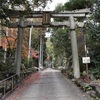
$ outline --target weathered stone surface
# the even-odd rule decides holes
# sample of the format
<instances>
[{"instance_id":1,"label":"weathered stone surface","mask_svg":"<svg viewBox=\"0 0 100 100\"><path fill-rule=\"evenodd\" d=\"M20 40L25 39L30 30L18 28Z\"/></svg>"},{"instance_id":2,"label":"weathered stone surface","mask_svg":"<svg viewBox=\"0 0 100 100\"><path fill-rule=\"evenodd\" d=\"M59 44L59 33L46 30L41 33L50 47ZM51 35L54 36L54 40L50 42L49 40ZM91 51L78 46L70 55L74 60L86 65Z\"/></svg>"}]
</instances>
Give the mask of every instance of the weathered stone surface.
<instances>
[{"instance_id":1,"label":"weathered stone surface","mask_svg":"<svg viewBox=\"0 0 100 100\"><path fill-rule=\"evenodd\" d=\"M100 99L100 86L96 86L95 88L96 94Z\"/></svg>"},{"instance_id":2,"label":"weathered stone surface","mask_svg":"<svg viewBox=\"0 0 100 100\"><path fill-rule=\"evenodd\" d=\"M90 91L89 94L92 98L96 98L97 96L95 91Z\"/></svg>"},{"instance_id":3,"label":"weathered stone surface","mask_svg":"<svg viewBox=\"0 0 100 100\"><path fill-rule=\"evenodd\" d=\"M3 94L1 92L0 95L0 100L2 98Z\"/></svg>"},{"instance_id":4,"label":"weathered stone surface","mask_svg":"<svg viewBox=\"0 0 100 100\"><path fill-rule=\"evenodd\" d=\"M81 80L77 80L74 82L78 85L76 86L82 87L86 84Z\"/></svg>"}]
</instances>

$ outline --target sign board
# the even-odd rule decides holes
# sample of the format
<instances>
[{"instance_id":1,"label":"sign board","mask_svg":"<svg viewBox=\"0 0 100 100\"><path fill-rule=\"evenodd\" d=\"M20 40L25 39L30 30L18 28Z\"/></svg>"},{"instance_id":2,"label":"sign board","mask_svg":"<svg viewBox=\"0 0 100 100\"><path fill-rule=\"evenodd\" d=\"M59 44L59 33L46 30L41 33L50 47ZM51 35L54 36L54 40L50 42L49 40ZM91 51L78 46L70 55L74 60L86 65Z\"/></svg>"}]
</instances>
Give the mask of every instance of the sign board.
<instances>
[{"instance_id":1,"label":"sign board","mask_svg":"<svg viewBox=\"0 0 100 100\"><path fill-rule=\"evenodd\" d=\"M90 57L82 57L82 62L85 63L90 63Z\"/></svg>"},{"instance_id":2,"label":"sign board","mask_svg":"<svg viewBox=\"0 0 100 100\"><path fill-rule=\"evenodd\" d=\"M51 20L50 12L43 12L43 25L49 25L51 21L50 18Z\"/></svg>"}]
</instances>

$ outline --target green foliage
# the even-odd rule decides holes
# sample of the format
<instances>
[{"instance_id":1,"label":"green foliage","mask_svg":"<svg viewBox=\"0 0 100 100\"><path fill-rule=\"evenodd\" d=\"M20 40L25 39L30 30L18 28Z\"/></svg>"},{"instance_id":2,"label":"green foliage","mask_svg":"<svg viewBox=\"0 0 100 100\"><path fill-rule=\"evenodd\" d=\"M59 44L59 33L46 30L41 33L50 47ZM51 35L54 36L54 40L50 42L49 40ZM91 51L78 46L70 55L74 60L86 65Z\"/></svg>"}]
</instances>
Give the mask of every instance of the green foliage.
<instances>
[{"instance_id":1,"label":"green foliage","mask_svg":"<svg viewBox=\"0 0 100 100\"><path fill-rule=\"evenodd\" d=\"M9 48L7 48L7 51L4 51L3 47L1 45L0 50L0 76L3 76L1 77L0 78L1 79L2 79L6 77L8 77L9 74L9 76L15 73L14 60L15 62L15 49L11 48L9 47L11 47L10 43L7 38L6 35L5 30L2 30L1 33L2 38L5 37L6 37L8 44Z\"/></svg>"},{"instance_id":2,"label":"green foliage","mask_svg":"<svg viewBox=\"0 0 100 100\"><path fill-rule=\"evenodd\" d=\"M96 42L96 38L97 38L97 40L99 39L96 36L95 34L92 34L92 38L95 38L95 40L93 40L91 39L90 42L92 45L89 46L90 49L90 56L91 56L91 60L96 66L100 66L100 63L99 60L100 60L100 54L99 51L100 51L100 44L98 44L98 41ZM94 36L93 36L94 35Z\"/></svg>"},{"instance_id":3,"label":"green foliage","mask_svg":"<svg viewBox=\"0 0 100 100\"><path fill-rule=\"evenodd\" d=\"M26 69L31 68L34 66L34 62L32 58L30 58L29 61L25 59L22 61L22 65L23 63Z\"/></svg>"},{"instance_id":4,"label":"green foliage","mask_svg":"<svg viewBox=\"0 0 100 100\"><path fill-rule=\"evenodd\" d=\"M36 50L40 49L39 48L39 34L37 29L33 29L32 36L31 46Z\"/></svg>"},{"instance_id":5,"label":"green foliage","mask_svg":"<svg viewBox=\"0 0 100 100\"><path fill-rule=\"evenodd\" d=\"M35 6L40 7L45 8L45 7L48 2L52 2L52 0L32 0L33 3L34 1L34 5L37 5Z\"/></svg>"},{"instance_id":6,"label":"green foliage","mask_svg":"<svg viewBox=\"0 0 100 100\"><path fill-rule=\"evenodd\" d=\"M100 1L99 0L95 0L96 2L95 1L95 6L93 7L93 11L94 13L93 12L94 20L95 21L100 23Z\"/></svg>"},{"instance_id":7,"label":"green foliage","mask_svg":"<svg viewBox=\"0 0 100 100\"><path fill-rule=\"evenodd\" d=\"M99 0L96 4L96 7L94 7L92 15L92 18L90 18L90 20L87 25L87 30L88 38L89 42L88 40L89 44L89 48L91 59L91 61L97 66L95 67L100 67L100 41L99 43L100 37L100 16L99 18L100 14L100 5ZM92 20L92 23L91 21Z\"/></svg>"},{"instance_id":8,"label":"green foliage","mask_svg":"<svg viewBox=\"0 0 100 100\"><path fill-rule=\"evenodd\" d=\"M47 41L43 42L43 61L47 58L47 54L46 49L47 49L46 46L46 42ZM45 36L44 39L45 41Z\"/></svg>"},{"instance_id":9,"label":"green foliage","mask_svg":"<svg viewBox=\"0 0 100 100\"><path fill-rule=\"evenodd\" d=\"M33 49L39 52L39 50L40 38L39 34L40 34L38 29L33 29L32 38L32 42L31 40L32 44L31 45ZM46 40L47 40L44 35L43 33L42 37L43 41L43 59L44 61L47 57L46 46ZM38 59L34 59L33 57L34 66L38 66ZM44 34L44 31L40 29L42 34L43 32Z\"/></svg>"},{"instance_id":10,"label":"green foliage","mask_svg":"<svg viewBox=\"0 0 100 100\"><path fill-rule=\"evenodd\" d=\"M93 4L94 0L69 0L69 2L65 3L64 8L64 10L74 10L78 9L91 8L92 4Z\"/></svg>"},{"instance_id":11,"label":"green foliage","mask_svg":"<svg viewBox=\"0 0 100 100\"><path fill-rule=\"evenodd\" d=\"M98 100L100 99L96 96L97 97L92 97L91 100Z\"/></svg>"},{"instance_id":12,"label":"green foliage","mask_svg":"<svg viewBox=\"0 0 100 100\"><path fill-rule=\"evenodd\" d=\"M93 74L96 79L99 79L100 77L100 68L98 67L96 68L90 68L89 70L91 74Z\"/></svg>"},{"instance_id":13,"label":"green foliage","mask_svg":"<svg viewBox=\"0 0 100 100\"><path fill-rule=\"evenodd\" d=\"M67 29L64 29L60 28L52 35L52 39L51 40L56 48L59 48L59 51L63 49L65 51L66 51L66 47L70 45L69 42L69 33Z\"/></svg>"},{"instance_id":14,"label":"green foliage","mask_svg":"<svg viewBox=\"0 0 100 100\"><path fill-rule=\"evenodd\" d=\"M87 37L88 41L89 53L91 59L91 63L89 65L90 69L89 67L90 73L92 73L96 79L100 78L100 1L98 0L96 0L95 5L92 10L92 13L90 18L88 18L88 21L86 25L87 25L86 28L86 33L88 34Z\"/></svg>"},{"instance_id":15,"label":"green foliage","mask_svg":"<svg viewBox=\"0 0 100 100\"><path fill-rule=\"evenodd\" d=\"M92 90L92 86L91 88L90 84L87 83L82 87L83 91L87 91Z\"/></svg>"},{"instance_id":16,"label":"green foliage","mask_svg":"<svg viewBox=\"0 0 100 100\"><path fill-rule=\"evenodd\" d=\"M69 33L67 28L64 29L60 28L59 29L55 31L55 32L52 36L51 41L53 45L55 56L61 59L61 58L65 57L70 58L71 54L71 46ZM70 60L71 59L67 60L70 61Z\"/></svg>"},{"instance_id":17,"label":"green foliage","mask_svg":"<svg viewBox=\"0 0 100 100\"><path fill-rule=\"evenodd\" d=\"M59 12L63 11L63 6L60 2L55 8L55 11L58 12Z\"/></svg>"},{"instance_id":18,"label":"green foliage","mask_svg":"<svg viewBox=\"0 0 100 100\"><path fill-rule=\"evenodd\" d=\"M6 58L5 63L2 61L4 60L3 58L0 62L0 67L1 65L0 70L0 76L3 76L2 79L14 74L15 74L15 69L16 71L14 64L14 60L11 56L10 58ZM0 79L1 79L1 78L0 77Z\"/></svg>"},{"instance_id":19,"label":"green foliage","mask_svg":"<svg viewBox=\"0 0 100 100\"><path fill-rule=\"evenodd\" d=\"M39 8L40 6L40 10L44 8L45 8L46 4L52 0L0 0L0 18L5 20L3 21L5 26L6 25L7 25L8 22L12 20L10 19L11 20L6 19L9 18L9 14L10 16L12 15L10 14L15 15L23 16L31 11L32 11L36 8L38 7ZM19 10L20 12L19 12L17 11L17 12L14 10ZM24 12L22 12L20 11L23 11L24 9Z\"/></svg>"},{"instance_id":20,"label":"green foliage","mask_svg":"<svg viewBox=\"0 0 100 100\"><path fill-rule=\"evenodd\" d=\"M58 12L64 11L64 7L60 2L55 8L56 9L53 11ZM65 21L63 20L67 18L55 18L54 21L56 21L60 22Z\"/></svg>"},{"instance_id":21,"label":"green foliage","mask_svg":"<svg viewBox=\"0 0 100 100\"><path fill-rule=\"evenodd\" d=\"M0 8L8 8L9 10L9 4L11 8L15 8L13 7L16 6L22 5L27 9L29 10L30 9L33 7L39 7L40 6L44 8L46 6L47 2L52 1L53 0L29 0L31 1L27 0L0 0Z\"/></svg>"}]
</instances>

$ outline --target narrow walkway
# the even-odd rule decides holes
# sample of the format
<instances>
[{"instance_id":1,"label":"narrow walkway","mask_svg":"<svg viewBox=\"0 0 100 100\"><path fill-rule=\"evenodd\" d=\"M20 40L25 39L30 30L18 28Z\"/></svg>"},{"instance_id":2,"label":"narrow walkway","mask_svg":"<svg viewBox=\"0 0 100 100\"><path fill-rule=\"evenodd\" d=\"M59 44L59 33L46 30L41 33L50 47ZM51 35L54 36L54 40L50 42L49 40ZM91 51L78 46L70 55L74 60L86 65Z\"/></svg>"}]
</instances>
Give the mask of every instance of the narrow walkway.
<instances>
[{"instance_id":1,"label":"narrow walkway","mask_svg":"<svg viewBox=\"0 0 100 100\"><path fill-rule=\"evenodd\" d=\"M78 89L75 84L72 83L69 79L65 79L61 73L57 70L49 69L49 68L45 70L34 75L33 75L29 78L25 80L24 81L23 85L22 85L19 87L7 98L4 100L90 100L87 96Z\"/></svg>"}]
</instances>

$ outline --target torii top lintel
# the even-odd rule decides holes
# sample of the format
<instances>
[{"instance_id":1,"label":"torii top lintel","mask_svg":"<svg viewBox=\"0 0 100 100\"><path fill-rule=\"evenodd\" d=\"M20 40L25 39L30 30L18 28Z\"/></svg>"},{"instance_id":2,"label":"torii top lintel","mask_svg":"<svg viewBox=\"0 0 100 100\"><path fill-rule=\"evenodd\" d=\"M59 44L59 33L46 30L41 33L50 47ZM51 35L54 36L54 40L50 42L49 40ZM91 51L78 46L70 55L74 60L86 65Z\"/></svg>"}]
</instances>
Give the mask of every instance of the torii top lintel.
<instances>
[{"instance_id":1,"label":"torii top lintel","mask_svg":"<svg viewBox=\"0 0 100 100\"><path fill-rule=\"evenodd\" d=\"M78 18L80 17L83 18L87 15L86 14L90 12L90 9L83 9L81 10L69 11L61 12L47 11L35 11L27 13L26 13L23 11L16 11L18 12L14 15L12 15L16 12L14 12L10 15L11 14L7 15L12 18L24 18L22 19L27 18L42 18L43 20L42 21L44 22L40 23L42 22L38 23L36 21L36 23L28 21L29 22L25 22L25 20L23 25L21 25L17 22L18 23L11 23L7 26L10 28L17 28L18 26L19 24L19 26L24 28L33 26L36 27L57 27L66 26L70 26L69 23L70 22L62 22L58 23L60 22L56 23L58 22L52 23L50 20L50 18L69 18L71 16ZM82 22L81 24L76 23L76 25L80 26L78 27L83 27L83 26ZM20 16L20 12L21 14L23 16Z\"/></svg>"},{"instance_id":2,"label":"torii top lintel","mask_svg":"<svg viewBox=\"0 0 100 100\"><path fill-rule=\"evenodd\" d=\"M30 11L32 12L23 11L11 10L7 10L9 11L5 12L7 17L14 18L18 18L22 17L27 18L39 18L43 17L43 13L47 13L46 12L50 13L50 17L53 18L57 18L57 17L61 18L59 17L63 18L61 17L65 18L71 16L69 15L73 15L75 17L85 17L85 13L86 14L90 12L90 9L84 9L80 10L68 11L61 12L49 11Z\"/></svg>"}]
</instances>

